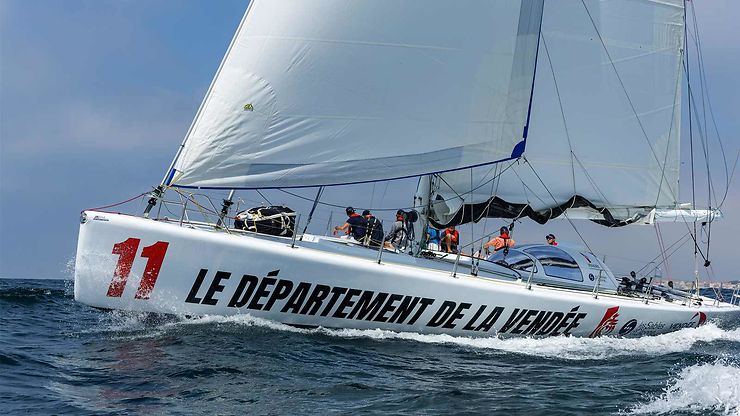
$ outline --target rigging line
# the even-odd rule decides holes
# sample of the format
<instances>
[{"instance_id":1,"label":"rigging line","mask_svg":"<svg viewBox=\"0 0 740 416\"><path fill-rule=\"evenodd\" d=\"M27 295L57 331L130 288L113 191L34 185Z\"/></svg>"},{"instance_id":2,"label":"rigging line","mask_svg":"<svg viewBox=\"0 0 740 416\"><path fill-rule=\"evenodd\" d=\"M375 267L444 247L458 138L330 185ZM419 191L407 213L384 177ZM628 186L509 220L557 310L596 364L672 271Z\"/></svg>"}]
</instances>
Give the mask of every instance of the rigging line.
<instances>
[{"instance_id":1,"label":"rigging line","mask_svg":"<svg viewBox=\"0 0 740 416\"><path fill-rule=\"evenodd\" d=\"M593 253L593 251L585 239L572 221L567 214L567 210L563 210L562 215L564 215L567 220L579 237L589 251ZM557 206L557 200L547 187L544 182L534 168L531 163L527 160L526 156L523 156L524 161L525 161L537 178L548 193L552 198Z\"/></svg>"},{"instance_id":2,"label":"rigging line","mask_svg":"<svg viewBox=\"0 0 740 416\"><path fill-rule=\"evenodd\" d=\"M680 105L676 105L677 101L680 101L679 93L681 84L681 76L676 76L676 84L674 92L674 104L672 112L669 130L666 142L665 153L663 164L661 168L661 176L656 199L655 206L657 206L662 192L662 188L664 181L670 187L665 180L665 172L667 165L669 150L673 133L674 124L676 120L676 115L677 111L680 107ZM679 125L678 140L680 144L680 127ZM677 203L679 202L675 197L673 202Z\"/></svg>"},{"instance_id":3,"label":"rigging line","mask_svg":"<svg viewBox=\"0 0 740 416\"><path fill-rule=\"evenodd\" d=\"M465 200L464 196L460 195L444 178L444 177L438 175L437 177L446 185L447 185L450 190L455 193L456 196L463 201L463 204L465 204ZM471 200L472 202L472 197Z\"/></svg>"},{"instance_id":4,"label":"rigging line","mask_svg":"<svg viewBox=\"0 0 740 416\"><path fill-rule=\"evenodd\" d=\"M692 208L696 210L695 183L694 160L693 137L692 112L691 111L691 94L689 93L688 107L689 121L690 158L691 176L692 200ZM686 15L687 11L686 4L686 0L684 0L684 51L685 69L687 81L687 86L690 93L690 62L688 45L688 29L686 23L687 22ZM696 234L696 222L694 222L694 234ZM694 254L696 257L696 248Z\"/></svg>"},{"instance_id":5,"label":"rigging line","mask_svg":"<svg viewBox=\"0 0 740 416\"><path fill-rule=\"evenodd\" d=\"M705 160L706 168L707 169L708 203L709 217L707 223L707 235L706 250L705 267L709 265L707 264L710 254L710 247L712 218L711 214L712 208L712 195L714 194L714 190L712 184L710 167L709 166L709 155L706 141L706 137L702 134L701 125L700 126L700 137ZM690 97L694 97L690 87L689 86L689 91ZM715 201L716 199L716 193L715 196Z\"/></svg>"},{"instance_id":6,"label":"rigging line","mask_svg":"<svg viewBox=\"0 0 740 416\"><path fill-rule=\"evenodd\" d=\"M725 192L719 205L723 205L724 202L729 192L730 186L730 179L728 163L724 146L715 118L707 82L701 42L698 30L698 23L696 26L694 39L698 55L699 75L703 81L704 89L706 93L706 99L710 117L714 128L716 137L721 151L725 171L726 183ZM695 5L692 5L692 10L695 20L696 18ZM705 129L707 126L706 121L705 123Z\"/></svg>"},{"instance_id":7,"label":"rigging line","mask_svg":"<svg viewBox=\"0 0 740 416\"><path fill-rule=\"evenodd\" d=\"M655 229L660 251L663 255L663 261L665 268L667 277L670 278L671 275L668 261L667 260L665 248L665 244L658 224L656 223Z\"/></svg>"},{"instance_id":8,"label":"rigging line","mask_svg":"<svg viewBox=\"0 0 740 416\"><path fill-rule=\"evenodd\" d=\"M657 263L654 261L649 263L642 268L638 271L635 273L640 273L644 275L645 275L654 271L664 263L662 261ZM690 241L691 240L685 240L684 242L673 249L670 253L666 255L666 259L668 259L669 258L685 245L686 243ZM643 270L650 266L650 264L655 264L655 267L651 270L653 271L647 271L646 273L642 273L642 269ZM654 259L656 260L661 256L659 255Z\"/></svg>"},{"instance_id":9,"label":"rigging line","mask_svg":"<svg viewBox=\"0 0 740 416\"><path fill-rule=\"evenodd\" d=\"M687 21L687 13L686 0L684 0L684 55L685 69L687 81L687 86L689 97L688 103L689 123L690 156L691 170L692 205L692 209L696 210L695 171L693 137L692 112L691 110L692 98L690 76L690 57L688 48L689 44ZM699 248L697 240L697 226L696 221L693 221L693 232L692 237L694 244L694 252L695 264L696 262L697 252L701 251ZM703 252L701 257L704 257ZM705 262L708 259L704 258Z\"/></svg>"},{"instance_id":10,"label":"rigging line","mask_svg":"<svg viewBox=\"0 0 740 416\"><path fill-rule=\"evenodd\" d=\"M463 195L471 194L472 196L472 191L468 193L459 194L453 188L442 176L434 175L437 177L448 186L449 189L456 194L457 198L461 199L463 202L463 206L465 205L465 199ZM476 220L480 220L481 216L485 215L490 207L493 198L489 198L486 208ZM471 220L473 220L473 212L472 207L473 203L471 197ZM472 168L471 171L471 188L473 190L472 182L473 184L472 177ZM483 186L479 186L474 189L479 189ZM451 198L444 201L452 200L454 198Z\"/></svg>"},{"instance_id":11,"label":"rigging line","mask_svg":"<svg viewBox=\"0 0 740 416\"><path fill-rule=\"evenodd\" d=\"M693 136L692 117L691 111L689 114L689 123L690 127L689 132L690 137L691 161L692 189L692 205L693 209L696 209L695 187L694 172L693 149ZM696 221L693 222L693 233L687 219L682 212L681 219L689 231L695 246L694 255L699 254L705 262L708 260L699 246L696 238L697 234ZM686 67L685 61L683 65L684 70L687 74L687 79L689 99L689 108L691 108L692 97L691 88L689 83L689 75L687 65ZM669 193L673 196L674 200L678 200L675 194L669 186ZM686 59L688 59L688 52L686 49ZM698 114L694 110L694 113L698 118ZM685 26L683 30L687 30Z\"/></svg>"},{"instance_id":12,"label":"rigging line","mask_svg":"<svg viewBox=\"0 0 740 416\"><path fill-rule=\"evenodd\" d=\"M491 197L489 200L489 205L487 206L485 211L487 212L490 207L490 205L492 202L495 195L494 194L494 187L498 188L498 183L500 183L500 177L499 180L491 182L491 189L490 193ZM487 231L487 225L489 218L487 214L484 219L483 230L483 234L486 235Z\"/></svg>"},{"instance_id":13,"label":"rigging line","mask_svg":"<svg viewBox=\"0 0 740 416\"><path fill-rule=\"evenodd\" d=\"M512 167L513 167L517 160L514 160L495 177L484 182L468 192L463 193L460 195L465 195L470 194L495 180ZM314 198L310 198L279 188L277 190L302 200L313 202ZM342 209L346 206L323 202L319 202L319 205ZM370 207L361 209L368 209L374 211L395 211L399 208L374 208ZM399 209L404 209L408 210L412 209L423 208L423 206L412 205L414 206L402 207ZM446 202L456 198L449 198L434 202Z\"/></svg>"},{"instance_id":14,"label":"rigging line","mask_svg":"<svg viewBox=\"0 0 740 416\"><path fill-rule=\"evenodd\" d=\"M470 221L471 243L471 252L474 252L475 247L474 246L475 242L474 233L474 210L471 205L470 214ZM470 172L470 187L472 190L474 181L473 176L473 170L471 167ZM471 201L472 203L472 199L471 197Z\"/></svg>"},{"instance_id":15,"label":"rigging line","mask_svg":"<svg viewBox=\"0 0 740 416\"><path fill-rule=\"evenodd\" d=\"M99 207L91 208L84 209L83 211L89 211L87 210L97 211L117 206L122 205L149 194L150 190L123 201Z\"/></svg>"},{"instance_id":16,"label":"rigging line","mask_svg":"<svg viewBox=\"0 0 740 416\"><path fill-rule=\"evenodd\" d=\"M386 181L385 184L384 189L381 195L380 203L378 204L382 205L385 198L386 197L389 184L389 181Z\"/></svg>"},{"instance_id":17,"label":"rigging line","mask_svg":"<svg viewBox=\"0 0 740 416\"><path fill-rule=\"evenodd\" d=\"M709 164L709 153L707 139L705 135L705 129L700 120L696 121L698 128L697 128L704 157L708 183L709 197L709 204L711 207L711 198L713 194L716 202L718 200L714 191L714 187L711 178L711 172ZM693 94L693 90L689 84L688 86L689 104L696 101ZM694 105L693 110L694 115L698 120L699 116L698 111Z\"/></svg>"},{"instance_id":18,"label":"rigging line","mask_svg":"<svg viewBox=\"0 0 740 416\"><path fill-rule=\"evenodd\" d=\"M701 98L703 121L702 129L703 133L703 141L707 136L707 117L706 112L707 108L706 103L705 78L699 75L700 82ZM700 41L697 21L695 9L693 3L691 7L692 11L692 17L694 29L694 35L697 47L696 53L697 57L697 67L699 67L701 62L701 51L699 48L699 41ZM705 159L707 156L707 152L705 149ZM707 157L706 162L708 166L709 161ZM707 169L709 168L707 165ZM710 197L711 199L711 192Z\"/></svg>"},{"instance_id":19,"label":"rigging line","mask_svg":"<svg viewBox=\"0 0 740 416\"><path fill-rule=\"evenodd\" d=\"M372 206L373 204L376 187L377 182L373 182L373 185L371 194L370 201L369 205Z\"/></svg>"},{"instance_id":20,"label":"rigging line","mask_svg":"<svg viewBox=\"0 0 740 416\"><path fill-rule=\"evenodd\" d=\"M711 213L712 197L714 192L711 180L711 171L709 165L709 157L706 140L700 118L695 105L693 109L691 105L695 100L691 86L690 79L690 69L691 63L688 53L688 37L687 35L685 40L686 52L686 60L684 66L687 76L688 100L691 152L692 194L692 200L693 208L696 209L694 167L693 140L692 115L697 118L699 136L704 156L707 173L708 189L708 208ZM706 256L702 253L702 257L705 262L705 267L708 266L710 246L708 237L706 252ZM710 213L709 226L709 233L711 233L711 215ZM697 234L696 223L694 220L694 234ZM695 257L697 248L699 248L695 238ZM686 25L684 26L685 32L687 31ZM686 9L683 14L686 16Z\"/></svg>"},{"instance_id":21,"label":"rigging line","mask_svg":"<svg viewBox=\"0 0 740 416\"><path fill-rule=\"evenodd\" d=\"M462 199L464 204L464 195L473 195L473 192L494 181L498 178L500 182L501 175L515 164L519 159L513 161L504 169L495 176L488 180L474 187L472 186L470 192L458 193L441 175L435 174L434 176L438 178L447 185L450 190L455 193L458 198ZM449 201L455 198L450 198L443 201L445 202ZM472 173L472 167L471 169L471 175Z\"/></svg>"},{"instance_id":22,"label":"rigging line","mask_svg":"<svg viewBox=\"0 0 740 416\"><path fill-rule=\"evenodd\" d=\"M575 174L574 157L573 148L562 101L558 83L554 68L544 34L540 34L551 72L561 116L566 137L568 143L571 166L571 170L573 190L573 195L577 194Z\"/></svg>"},{"instance_id":23,"label":"rigging line","mask_svg":"<svg viewBox=\"0 0 740 416\"><path fill-rule=\"evenodd\" d=\"M495 178L494 176L495 179L492 185L495 183L495 189L494 194L497 195L499 190L502 174L504 172L495 173L498 171L494 172Z\"/></svg>"},{"instance_id":24,"label":"rigging line","mask_svg":"<svg viewBox=\"0 0 740 416\"><path fill-rule=\"evenodd\" d=\"M531 205L531 201L529 197L530 193L544 205L547 205L547 203L537 195L537 193L528 185L525 182L519 174L515 171L512 172L517 176L523 187L523 190L527 200L527 205Z\"/></svg>"},{"instance_id":25,"label":"rigging line","mask_svg":"<svg viewBox=\"0 0 740 416\"><path fill-rule=\"evenodd\" d=\"M268 198L265 197L260 190L256 189L255 190L268 204L273 205Z\"/></svg>"},{"instance_id":26,"label":"rigging line","mask_svg":"<svg viewBox=\"0 0 740 416\"><path fill-rule=\"evenodd\" d=\"M710 174L709 169L709 157L708 143L703 143L708 140L708 135L707 131L708 127L707 118L707 102L708 98L706 90L706 77L702 75L701 71L703 60L703 55L700 46L700 36L698 28L698 24L694 5L691 6L692 12L692 16L694 28L694 35L697 52L697 66L700 72L699 74L702 103L703 127L702 145L707 147L705 150L705 161L707 165L708 175ZM708 176L709 185L711 186L711 180ZM711 205L711 192L709 196L710 200L709 202ZM715 194L715 201L717 200ZM713 192L712 188L709 189Z\"/></svg>"},{"instance_id":27,"label":"rigging line","mask_svg":"<svg viewBox=\"0 0 740 416\"><path fill-rule=\"evenodd\" d=\"M611 66L628 102L646 141L657 164L661 163L647 133L647 131L640 118L633 102L621 77L614 61L601 34L589 9L584 0L581 0L583 6L594 28ZM674 200L679 200L673 192L672 192ZM684 23L684 32L686 29Z\"/></svg>"},{"instance_id":28,"label":"rigging line","mask_svg":"<svg viewBox=\"0 0 740 416\"><path fill-rule=\"evenodd\" d=\"M574 159L579 165L581 169L591 185L602 198L604 202L607 206L611 206L609 200L605 194L600 188L596 182L592 177L583 163L574 153L573 155Z\"/></svg>"},{"instance_id":29,"label":"rigging line","mask_svg":"<svg viewBox=\"0 0 740 416\"><path fill-rule=\"evenodd\" d=\"M685 239L691 234L687 232L687 233L682 236L666 248L666 252L673 249L677 244L681 243L679 247L681 247L690 240ZM644 264L641 268L636 271L636 273L640 273L648 267L651 263L655 263L664 254L660 253L649 261Z\"/></svg>"}]
</instances>

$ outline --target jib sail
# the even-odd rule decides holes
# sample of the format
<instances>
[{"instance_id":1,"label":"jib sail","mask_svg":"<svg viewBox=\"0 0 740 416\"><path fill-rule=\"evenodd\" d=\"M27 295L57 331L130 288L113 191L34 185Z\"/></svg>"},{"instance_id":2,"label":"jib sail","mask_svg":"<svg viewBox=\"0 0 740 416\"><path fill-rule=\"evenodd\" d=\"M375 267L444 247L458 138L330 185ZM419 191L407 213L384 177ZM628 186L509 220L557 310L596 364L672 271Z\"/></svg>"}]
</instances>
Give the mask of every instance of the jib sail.
<instances>
[{"instance_id":1,"label":"jib sail","mask_svg":"<svg viewBox=\"0 0 740 416\"><path fill-rule=\"evenodd\" d=\"M268 188L314 186L384 180L452 170L510 159L524 151L523 136L531 95L543 0L351 0L253 0L186 138L166 183L174 186L212 188Z\"/></svg>"}]
</instances>

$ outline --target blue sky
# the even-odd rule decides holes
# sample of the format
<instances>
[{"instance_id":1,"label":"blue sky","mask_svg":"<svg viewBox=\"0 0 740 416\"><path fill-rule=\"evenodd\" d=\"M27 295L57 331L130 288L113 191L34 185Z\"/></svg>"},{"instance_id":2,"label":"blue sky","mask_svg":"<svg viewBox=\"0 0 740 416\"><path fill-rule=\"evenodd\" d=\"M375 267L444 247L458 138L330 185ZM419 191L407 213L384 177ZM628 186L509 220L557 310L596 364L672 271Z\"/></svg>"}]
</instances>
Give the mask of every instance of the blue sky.
<instances>
[{"instance_id":1,"label":"blue sky","mask_svg":"<svg viewBox=\"0 0 740 416\"><path fill-rule=\"evenodd\" d=\"M70 277L69 265L75 254L79 211L119 201L138 194L159 182L185 133L247 5L245 0L193 1L179 0L3 0L0 4L0 277ZM740 66L740 36L737 31L740 3L736 0L695 0L711 97L728 156L733 160L740 148L739 130L740 86L736 71ZM578 227L595 250L605 255L616 271L628 270L658 254L653 227L629 227L612 231L593 224L579 222ZM724 209L726 218L713 229L712 259L718 280L740 279L736 261L740 231L740 187L736 180ZM398 207L408 205L414 181L399 181L394 183L331 189L324 199L341 205ZM543 227L526 221L517 227L518 241L539 241L547 232L554 232L563 240L577 240L576 234L565 221L555 221ZM693 268L692 251L688 245L670 261L671 273L678 279L689 279ZM307 205L278 192L265 193L269 200L302 209ZM666 241L675 241L685 230L682 226L662 227ZM318 212L313 231L323 231L330 214L326 207ZM251 204L263 198L248 191L240 195ZM502 224L490 219L489 230ZM686 191L688 177L684 174L682 190ZM341 218L341 210L334 211L333 219Z\"/></svg>"}]
</instances>

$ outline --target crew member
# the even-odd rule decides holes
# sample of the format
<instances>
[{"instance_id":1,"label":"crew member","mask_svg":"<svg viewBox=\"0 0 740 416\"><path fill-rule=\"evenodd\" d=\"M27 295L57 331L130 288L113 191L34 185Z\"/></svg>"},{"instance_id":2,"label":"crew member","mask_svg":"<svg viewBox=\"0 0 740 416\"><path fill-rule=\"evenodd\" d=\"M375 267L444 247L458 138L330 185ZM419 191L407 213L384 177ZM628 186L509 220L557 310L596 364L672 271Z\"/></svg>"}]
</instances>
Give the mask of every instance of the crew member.
<instances>
[{"instance_id":1,"label":"crew member","mask_svg":"<svg viewBox=\"0 0 740 416\"><path fill-rule=\"evenodd\" d=\"M559 244L556 242L556 238L554 234L549 234L544 238L546 238L547 244L552 246L556 246Z\"/></svg>"},{"instance_id":2,"label":"crew member","mask_svg":"<svg viewBox=\"0 0 740 416\"><path fill-rule=\"evenodd\" d=\"M484 244L483 248L488 252L490 247L493 247L494 252L498 251L505 248L511 248L515 246L515 241L509 237L509 229L505 226L500 228L500 232L499 236L491 240Z\"/></svg>"},{"instance_id":3,"label":"crew member","mask_svg":"<svg viewBox=\"0 0 740 416\"><path fill-rule=\"evenodd\" d=\"M637 284L635 288L635 290L641 292L645 292L647 288L648 282L647 283L647 278L643 277L642 277Z\"/></svg>"},{"instance_id":4,"label":"crew member","mask_svg":"<svg viewBox=\"0 0 740 416\"><path fill-rule=\"evenodd\" d=\"M458 250L459 240L459 234L454 225L449 225L443 232L440 240L447 253L452 253L457 254Z\"/></svg>"},{"instance_id":5,"label":"crew member","mask_svg":"<svg viewBox=\"0 0 740 416\"><path fill-rule=\"evenodd\" d=\"M439 251L441 250L440 243L440 231L430 225L428 225L426 229L427 241L427 250Z\"/></svg>"},{"instance_id":6,"label":"crew member","mask_svg":"<svg viewBox=\"0 0 740 416\"><path fill-rule=\"evenodd\" d=\"M363 210L362 216L366 221L366 234L363 243L371 247L380 247L382 242L384 233L381 221L374 216L369 210Z\"/></svg>"},{"instance_id":7,"label":"crew member","mask_svg":"<svg viewBox=\"0 0 740 416\"><path fill-rule=\"evenodd\" d=\"M391 228L389 232L385 237L386 243L386 247L392 249L395 247L400 247L404 242L406 238L407 234L406 225L405 227L406 214L404 211L399 209L396 214L396 219Z\"/></svg>"},{"instance_id":8,"label":"crew member","mask_svg":"<svg viewBox=\"0 0 740 416\"><path fill-rule=\"evenodd\" d=\"M333 235L336 235L340 231L344 231L348 235L352 236L356 241L360 242L365 236L366 232L367 222L365 218L355 212L354 208L350 207L346 207L346 212L348 219L343 225L334 227Z\"/></svg>"}]
</instances>

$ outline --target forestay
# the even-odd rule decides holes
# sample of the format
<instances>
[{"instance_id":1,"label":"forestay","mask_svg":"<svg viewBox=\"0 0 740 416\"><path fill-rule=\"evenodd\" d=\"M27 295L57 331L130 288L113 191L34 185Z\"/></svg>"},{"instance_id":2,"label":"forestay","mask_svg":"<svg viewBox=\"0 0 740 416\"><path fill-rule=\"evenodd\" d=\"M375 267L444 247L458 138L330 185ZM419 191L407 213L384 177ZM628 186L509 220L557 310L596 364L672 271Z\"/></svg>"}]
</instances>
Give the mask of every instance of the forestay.
<instances>
[{"instance_id":1,"label":"forestay","mask_svg":"<svg viewBox=\"0 0 740 416\"><path fill-rule=\"evenodd\" d=\"M263 188L312 186L375 181L452 170L518 157L523 149L523 134L530 100L542 10L542 0L311 0L253 0L190 130L167 181L173 186L213 188Z\"/></svg>"},{"instance_id":2,"label":"forestay","mask_svg":"<svg viewBox=\"0 0 740 416\"><path fill-rule=\"evenodd\" d=\"M682 51L684 40L683 0L631 1L563 0L547 3L542 22L542 38L533 100L532 119L525 155L531 165L522 161L501 173L507 166L488 167L475 169L471 178L470 170L440 175L438 197L449 201L435 205L438 223L464 222L487 215L497 217L528 216L541 223L559 215L568 208L585 207L589 217L612 226L636 220L656 208L672 208L676 206L678 194L682 67ZM460 209L463 204L473 204L473 211Z\"/></svg>"}]
</instances>

